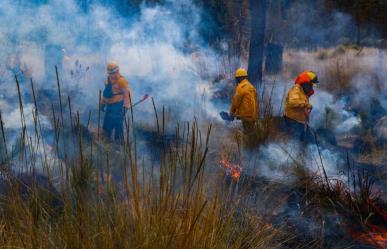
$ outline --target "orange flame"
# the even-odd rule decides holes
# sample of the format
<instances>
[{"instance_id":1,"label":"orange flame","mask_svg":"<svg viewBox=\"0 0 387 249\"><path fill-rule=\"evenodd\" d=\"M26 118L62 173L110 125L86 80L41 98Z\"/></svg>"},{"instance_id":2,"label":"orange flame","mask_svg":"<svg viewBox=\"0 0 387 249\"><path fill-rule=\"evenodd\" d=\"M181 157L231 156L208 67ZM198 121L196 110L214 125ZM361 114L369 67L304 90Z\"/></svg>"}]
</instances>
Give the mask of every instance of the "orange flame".
<instances>
[{"instance_id":1,"label":"orange flame","mask_svg":"<svg viewBox=\"0 0 387 249\"><path fill-rule=\"evenodd\" d=\"M369 200L369 202L375 213L375 214L379 216L381 224L380 225L376 225L369 222L365 224L368 229L367 230L369 231L361 232L352 232L352 237L357 241L371 245L377 248L383 249L387 248L387 226L386 228L387 220L387 212L381 207L371 200Z\"/></svg>"},{"instance_id":2,"label":"orange flame","mask_svg":"<svg viewBox=\"0 0 387 249\"><path fill-rule=\"evenodd\" d=\"M242 168L239 165L235 164L232 163L223 156L222 157L220 161L219 160L219 165L226 170L226 174L230 176L234 181L238 181L241 175Z\"/></svg>"},{"instance_id":3,"label":"orange flame","mask_svg":"<svg viewBox=\"0 0 387 249\"><path fill-rule=\"evenodd\" d=\"M374 247L382 249L387 248L387 231L382 232L382 233L374 231L369 231L371 232L357 233L352 234L352 235L354 238L356 240L363 243L374 246Z\"/></svg>"}]
</instances>

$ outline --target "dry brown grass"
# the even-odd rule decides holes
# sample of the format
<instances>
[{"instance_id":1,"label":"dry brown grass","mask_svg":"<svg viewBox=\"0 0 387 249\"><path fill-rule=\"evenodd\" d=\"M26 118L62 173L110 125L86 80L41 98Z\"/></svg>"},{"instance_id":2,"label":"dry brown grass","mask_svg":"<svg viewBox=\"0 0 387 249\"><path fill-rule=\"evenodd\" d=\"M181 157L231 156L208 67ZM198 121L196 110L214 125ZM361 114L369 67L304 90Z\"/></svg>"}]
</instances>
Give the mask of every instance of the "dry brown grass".
<instances>
[{"instance_id":1,"label":"dry brown grass","mask_svg":"<svg viewBox=\"0 0 387 249\"><path fill-rule=\"evenodd\" d=\"M329 179L328 181L322 176L313 172L308 171L303 167L294 167L294 175L297 176L296 187L302 194L306 212L320 209L324 213L335 213L339 214L343 221L342 228L347 230L345 232L352 236L354 240L358 239L356 234L371 232L375 234L383 234L387 217L385 216L386 204L381 198L382 192L375 191L375 178L369 173L356 167L348 157L346 179Z\"/></svg>"},{"instance_id":2,"label":"dry brown grass","mask_svg":"<svg viewBox=\"0 0 387 249\"><path fill-rule=\"evenodd\" d=\"M371 77L371 79L375 77L379 70L386 70L387 61L386 52L382 50L374 48L361 48L353 46L340 46L336 48L322 49L311 51L287 50L284 54L284 62L283 77L293 79L301 72L305 70L312 70L318 73L322 88L334 93L340 94L348 90L353 87L353 79L358 75L366 75ZM372 82L366 82L367 86L378 88L380 83L376 81L372 80Z\"/></svg>"},{"instance_id":3,"label":"dry brown grass","mask_svg":"<svg viewBox=\"0 0 387 249\"><path fill-rule=\"evenodd\" d=\"M32 155L28 157L7 157L4 165L8 170L2 181L10 188L2 193L0 201L0 246L6 248L208 248L275 248L279 245L278 241L280 232L264 223L258 214L250 212L236 202L230 200L229 191L222 183L223 174L207 174L207 163L211 126L204 132L200 130L197 123L177 125L174 143L169 146L161 146L159 161L146 160L137 149L136 124L132 111L126 123L127 135L125 145L115 146L104 144L99 138L99 134L90 141L84 138L79 116L67 128L64 116L70 115L63 110L64 100L59 98L59 110L52 111L56 136L55 147L56 153L63 152L65 156L55 175L52 170L55 165L49 165L46 152L32 150L32 154L24 153L36 145L33 141L45 142L40 127L39 112L35 101L35 128L33 134L29 134L26 128L22 131L20 154ZM49 185L56 186L57 191L43 187L36 180L27 185L9 170L12 164L22 165L31 172L36 168L43 168ZM163 115L158 114L155 106L155 116L160 140L155 147L163 143ZM19 101L23 128L27 127L23 121L23 102ZM61 95L59 82L58 84L59 97ZM73 146L78 149L70 150ZM68 139L63 142L64 136Z\"/></svg>"}]
</instances>

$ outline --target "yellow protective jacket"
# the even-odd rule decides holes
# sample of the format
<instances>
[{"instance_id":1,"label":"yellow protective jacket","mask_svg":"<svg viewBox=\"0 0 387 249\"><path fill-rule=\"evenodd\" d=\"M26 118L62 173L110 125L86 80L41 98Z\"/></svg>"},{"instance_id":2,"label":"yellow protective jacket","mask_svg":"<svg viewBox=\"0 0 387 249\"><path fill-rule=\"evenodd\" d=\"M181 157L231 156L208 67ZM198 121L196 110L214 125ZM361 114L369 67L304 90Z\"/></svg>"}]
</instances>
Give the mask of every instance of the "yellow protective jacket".
<instances>
[{"instance_id":1,"label":"yellow protective jacket","mask_svg":"<svg viewBox=\"0 0 387 249\"><path fill-rule=\"evenodd\" d=\"M302 88L299 84L297 84L293 86L293 87L288 93L285 104L285 111L284 116L288 118L296 121L300 123L305 124L308 120L306 112L305 113L306 109L311 109L312 107L307 96L304 92Z\"/></svg>"},{"instance_id":2,"label":"yellow protective jacket","mask_svg":"<svg viewBox=\"0 0 387 249\"><path fill-rule=\"evenodd\" d=\"M239 118L243 121L256 121L258 118L258 108L257 95L256 88L246 79L237 85L230 109L230 114L238 118Z\"/></svg>"},{"instance_id":3,"label":"yellow protective jacket","mask_svg":"<svg viewBox=\"0 0 387 249\"><path fill-rule=\"evenodd\" d=\"M112 82L112 91L113 95L111 98L107 98L103 97L102 100L102 104L113 104L117 103L121 101L124 101L124 107L129 109L130 105L130 93L128 81L122 76L115 82ZM108 85L108 80L104 81L105 85Z\"/></svg>"}]
</instances>

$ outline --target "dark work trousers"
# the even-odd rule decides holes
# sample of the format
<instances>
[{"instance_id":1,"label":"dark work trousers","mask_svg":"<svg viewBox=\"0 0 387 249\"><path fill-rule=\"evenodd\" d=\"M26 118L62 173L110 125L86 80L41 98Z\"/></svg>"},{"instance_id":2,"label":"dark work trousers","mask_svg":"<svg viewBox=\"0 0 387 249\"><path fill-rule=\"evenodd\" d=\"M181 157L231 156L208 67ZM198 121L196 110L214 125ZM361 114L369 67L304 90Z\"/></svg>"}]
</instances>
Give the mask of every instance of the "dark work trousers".
<instances>
[{"instance_id":1,"label":"dark work trousers","mask_svg":"<svg viewBox=\"0 0 387 249\"><path fill-rule=\"evenodd\" d=\"M256 147L259 142L259 139L260 133L258 125L258 121L250 121L242 120L242 125L244 137L245 146L248 148L252 148Z\"/></svg>"},{"instance_id":2,"label":"dark work trousers","mask_svg":"<svg viewBox=\"0 0 387 249\"><path fill-rule=\"evenodd\" d=\"M123 101L117 103L106 105L106 110L103 123L103 129L105 133L105 134L110 140L113 132L114 130L114 141L118 144L124 144L123 124L125 116L125 113L123 107Z\"/></svg>"},{"instance_id":3,"label":"dark work trousers","mask_svg":"<svg viewBox=\"0 0 387 249\"><path fill-rule=\"evenodd\" d=\"M257 122L252 121L248 121L242 120L242 122L243 132L245 136L250 137L254 135L254 134L257 130Z\"/></svg>"},{"instance_id":4,"label":"dark work trousers","mask_svg":"<svg viewBox=\"0 0 387 249\"><path fill-rule=\"evenodd\" d=\"M289 118L285 117L283 118L284 122L284 127L287 133L292 137L306 144L313 143L313 135L308 125L304 124L301 123Z\"/></svg>"}]
</instances>

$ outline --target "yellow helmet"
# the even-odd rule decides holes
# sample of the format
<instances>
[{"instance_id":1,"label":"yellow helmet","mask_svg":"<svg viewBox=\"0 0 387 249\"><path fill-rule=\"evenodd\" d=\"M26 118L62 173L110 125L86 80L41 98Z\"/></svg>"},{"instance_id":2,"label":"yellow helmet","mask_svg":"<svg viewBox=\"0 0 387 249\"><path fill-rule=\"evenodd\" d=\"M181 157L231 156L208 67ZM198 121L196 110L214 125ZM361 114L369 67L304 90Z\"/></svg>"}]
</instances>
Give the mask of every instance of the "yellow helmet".
<instances>
[{"instance_id":1,"label":"yellow helmet","mask_svg":"<svg viewBox=\"0 0 387 249\"><path fill-rule=\"evenodd\" d=\"M112 74L116 73L120 69L118 64L114 62L110 62L107 66L107 70L108 74Z\"/></svg>"},{"instance_id":2,"label":"yellow helmet","mask_svg":"<svg viewBox=\"0 0 387 249\"><path fill-rule=\"evenodd\" d=\"M247 71L245 69L241 68L240 68L236 70L235 75L236 78L241 77L247 77L248 75Z\"/></svg>"},{"instance_id":3,"label":"yellow helmet","mask_svg":"<svg viewBox=\"0 0 387 249\"><path fill-rule=\"evenodd\" d=\"M306 72L308 76L309 77L311 82L314 83L319 83L318 78L316 73L312 71L308 71Z\"/></svg>"}]
</instances>

